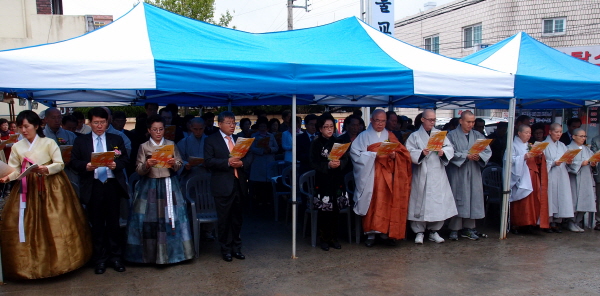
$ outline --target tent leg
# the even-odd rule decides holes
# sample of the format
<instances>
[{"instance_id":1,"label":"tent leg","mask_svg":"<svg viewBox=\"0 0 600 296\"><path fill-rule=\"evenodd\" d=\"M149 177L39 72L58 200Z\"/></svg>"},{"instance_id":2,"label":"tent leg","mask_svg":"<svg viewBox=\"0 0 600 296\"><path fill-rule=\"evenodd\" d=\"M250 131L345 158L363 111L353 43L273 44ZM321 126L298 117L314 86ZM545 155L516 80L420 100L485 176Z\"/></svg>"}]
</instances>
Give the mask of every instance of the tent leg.
<instances>
[{"instance_id":1,"label":"tent leg","mask_svg":"<svg viewBox=\"0 0 600 296\"><path fill-rule=\"evenodd\" d=\"M292 195L292 259L297 259L296 255L297 219L297 203L296 205L297 197L297 189L296 191L297 183L297 169L296 140L295 132L297 127L296 124L296 97L295 93L292 97L292 121L291 119L292 127L292 176L291 181L292 187L291 191Z\"/></svg>"},{"instance_id":2,"label":"tent leg","mask_svg":"<svg viewBox=\"0 0 600 296\"><path fill-rule=\"evenodd\" d=\"M509 201L510 191L510 182L512 162L512 150L514 134L514 127L516 100L515 98L511 98L509 106L509 117L507 133L507 144L504 157L505 157L504 163L503 178L503 193L501 223L500 235L500 239L506 239L508 218Z\"/></svg>"}]
</instances>

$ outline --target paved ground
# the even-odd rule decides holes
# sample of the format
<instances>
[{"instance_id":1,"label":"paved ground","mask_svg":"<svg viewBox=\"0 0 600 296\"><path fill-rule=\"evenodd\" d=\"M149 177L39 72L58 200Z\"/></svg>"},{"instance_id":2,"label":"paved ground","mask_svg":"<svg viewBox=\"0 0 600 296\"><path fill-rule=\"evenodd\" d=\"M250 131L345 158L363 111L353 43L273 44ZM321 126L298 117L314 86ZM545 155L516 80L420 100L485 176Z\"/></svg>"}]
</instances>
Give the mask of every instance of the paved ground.
<instances>
[{"instance_id":1,"label":"paved ground","mask_svg":"<svg viewBox=\"0 0 600 296\"><path fill-rule=\"evenodd\" d=\"M309 238L301 238L301 231L298 242L297 259L291 259L291 226L282 222L273 222L271 214L256 212L246 216L243 232L245 260L238 260L228 263L221 260L216 243L207 243L202 246L200 257L189 262L163 267L140 265L127 265L126 273L118 273L109 268L104 275L95 275L90 267L86 267L62 276L49 279L13 282L0 287L0 295L261 295L519 295L600 295L599 249L600 245L600 231L587 230L582 234L565 232L561 234L510 235L507 240L499 241L495 223L484 229L491 237L477 241L462 240L440 244L427 241L422 245L414 245L412 237L395 247L379 245L369 248L342 240L343 249L326 251L311 247ZM441 233L446 239L448 233Z\"/></svg>"}]
</instances>

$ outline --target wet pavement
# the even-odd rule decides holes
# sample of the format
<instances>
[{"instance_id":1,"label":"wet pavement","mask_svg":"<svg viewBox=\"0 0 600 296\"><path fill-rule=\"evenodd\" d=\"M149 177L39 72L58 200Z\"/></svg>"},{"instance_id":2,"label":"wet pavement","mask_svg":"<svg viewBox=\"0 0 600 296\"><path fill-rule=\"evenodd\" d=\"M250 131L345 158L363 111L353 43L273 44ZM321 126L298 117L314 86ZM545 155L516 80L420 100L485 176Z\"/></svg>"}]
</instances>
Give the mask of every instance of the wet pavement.
<instances>
[{"instance_id":1,"label":"wet pavement","mask_svg":"<svg viewBox=\"0 0 600 296\"><path fill-rule=\"evenodd\" d=\"M413 244L414 234L394 247L380 244L368 249L364 244L348 243L344 230L344 222L340 223L341 250L332 249L327 252L310 246L310 237L302 238L302 227L298 229L297 259L291 259L291 223L275 222L268 211L256 211L245 216L243 232L245 260L222 261L216 242L203 243L199 258L179 264L164 266L127 264L127 272L119 273L109 268L104 275L95 275L91 267L85 267L70 273L49 279L22 281L7 281L6 285L0 287L0 295L256 295L516 295L600 295L600 231L586 229L586 233L542 233L531 235L509 235L507 240L498 240L498 225L492 222L483 230L490 236L474 242L462 237L459 241L448 241L448 232L441 233L446 240L442 245L427 241L422 245Z\"/></svg>"}]
</instances>

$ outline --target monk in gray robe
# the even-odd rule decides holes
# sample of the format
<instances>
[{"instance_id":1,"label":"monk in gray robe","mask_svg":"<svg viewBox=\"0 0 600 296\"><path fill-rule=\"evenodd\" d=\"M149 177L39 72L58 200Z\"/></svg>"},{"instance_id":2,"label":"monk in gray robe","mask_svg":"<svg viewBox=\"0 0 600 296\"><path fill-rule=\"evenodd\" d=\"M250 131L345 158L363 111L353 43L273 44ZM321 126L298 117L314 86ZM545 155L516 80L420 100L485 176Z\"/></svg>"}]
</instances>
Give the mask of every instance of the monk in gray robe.
<instances>
[{"instance_id":1,"label":"monk in gray robe","mask_svg":"<svg viewBox=\"0 0 600 296\"><path fill-rule=\"evenodd\" d=\"M352 144L350 149L356 186L354 198L355 202L354 210L357 215L363 216L362 221L363 231L367 234L366 247L372 247L375 242L375 235L377 234L390 245L394 245L396 239L403 239L405 235L408 207L408 203L411 181L411 165L410 156L407 149L403 146L392 132L385 129L386 121L386 113L381 109L377 109L372 113L371 122L368 129L358 135ZM377 155L380 147L385 142L391 142L400 144L390 154Z\"/></svg>"},{"instance_id":2,"label":"monk in gray robe","mask_svg":"<svg viewBox=\"0 0 600 296\"><path fill-rule=\"evenodd\" d=\"M594 180L592 174L592 167L596 167L596 163L588 161L594 153L584 144L587 138L585 130L578 128L573 131L572 136L572 141L567 147L567 149L583 149L575 158L572 163L567 165L567 169L569 174L574 210L574 218L569 221L568 227L570 231L577 232L584 232L584 229L580 225L586 212L596 212L594 185Z\"/></svg>"},{"instance_id":3,"label":"monk in gray robe","mask_svg":"<svg viewBox=\"0 0 600 296\"><path fill-rule=\"evenodd\" d=\"M448 133L448 139L452 145L454 150L454 155L446 167L446 171L458 213L458 215L450 219L449 224L451 240L458 240L458 231L461 230L461 236L472 240L480 239L475 229L476 227L475 220L485 218L485 211L481 170L487 163L491 155L491 150L489 146L482 152L478 154L469 154L469 150L475 143L479 139L486 140L485 136L473 129L475 122L475 115L469 111L464 111L461 115L458 127Z\"/></svg>"},{"instance_id":4,"label":"monk in gray robe","mask_svg":"<svg viewBox=\"0 0 600 296\"><path fill-rule=\"evenodd\" d=\"M427 147L431 132L438 131L435 127L436 117L434 110L427 109L422 114L420 129L410 135L407 140L406 147L410 153L413 164L413 176L410 197L408 218L412 229L417 235L415 240L415 244L422 244L425 230L429 229L429 240L442 244L445 240L436 232L442 227L445 220L458 214L453 196L445 170L445 167L454 156L454 150L448 138L444 139L443 147L438 151L430 151Z\"/></svg>"},{"instance_id":5,"label":"monk in gray robe","mask_svg":"<svg viewBox=\"0 0 600 296\"><path fill-rule=\"evenodd\" d=\"M596 188L598 188L598 190L596 190L596 211L600 213L600 173L599 175L598 173L593 175L594 179L596 183ZM600 151L600 135L596 135L592 140L591 143L591 151L595 153L599 151ZM595 220L596 226L595 224L594 230L600 230L600 215L596 214L595 216ZM598 170L598 168L595 169Z\"/></svg>"},{"instance_id":6,"label":"monk in gray robe","mask_svg":"<svg viewBox=\"0 0 600 296\"><path fill-rule=\"evenodd\" d=\"M571 191L568 171L565 163L558 161L567 150L566 146L559 140L562 134L562 126L557 123L553 123L550 127L550 132L545 141L550 143L544 151L546 159L548 175L548 197L550 222L550 229L547 231L562 232L559 226L562 222L563 218L574 218L572 193Z\"/></svg>"}]
</instances>

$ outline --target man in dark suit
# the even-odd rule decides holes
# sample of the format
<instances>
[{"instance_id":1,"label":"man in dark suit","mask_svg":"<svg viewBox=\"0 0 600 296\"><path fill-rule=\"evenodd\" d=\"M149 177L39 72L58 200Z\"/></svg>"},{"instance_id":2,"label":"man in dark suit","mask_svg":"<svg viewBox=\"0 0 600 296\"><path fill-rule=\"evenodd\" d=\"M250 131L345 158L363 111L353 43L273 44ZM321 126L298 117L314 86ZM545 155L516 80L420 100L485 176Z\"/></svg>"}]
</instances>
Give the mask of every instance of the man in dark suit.
<instances>
[{"instance_id":1,"label":"man in dark suit","mask_svg":"<svg viewBox=\"0 0 600 296\"><path fill-rule=\"evenodd\" d=\"M107 264L113 267L116 271L121 272L125 271L125 267L122 262L122 250L123 246L119 222L120 212L120 199L128 196L125 175L123 171L129 160L123 139L118 135L107 133L109 114L101 107L95 107L89 111L88 116L92 130L91 133L76 138L73 146L70 167L79 173L80 198L85 205L92 231L93 249L92 261L95 265L95 274L101 274L105 272ZM91 153L96 152L106 152L115 151L116 155L114 160L106 167L96 167L91 164Z\"/></svg>"},{"instance_id":2,"label":"man in dark suit","mask_svg":"<svg viewBox=\"0 0 600 296\"><path fill-rule=\"evenodd\" d=\"M567 132L563 133L560 138L559 141L560 141L566 145L570 144L572 140L572 135L574 130L580 128L582 124L582 122L580 118L571 118L567 120ZM584 144L586 143L585 141Z\"/></svg>"},{"instance_id":3,"label":"man in dark suit","mask_svg":"<svg viewBox=\"0 0 600 296\"><path fill-rule=\"evenodd\" d=\"M312 169L310 165L310 158L309 160L311 142L318 137L318 132L316 128L317 116L314 114L308 114L304 119L304 124L306 129L303 134L297 135L297 159L300 163L299 171L298 174L300 175Z\"/></svg>"},{"instance_id":4,"label":"man in dark suit","mask_svg":"<svg viewBox=\"0 0 600 296\"><path fill-rule=\"evenodd\" d=\"M218 114L218 124L219 128L216 132L205 139L204 148L205 167L211 171L211 191L215 200L218 219L218 239L221 247L222 259L228 262L232 261L232 256L238 259L246 259L241 250L242 243L240 235L242 223L242 198L245 198L247 194L246 176L243 167L250 165L251 160L246 157L241 159L230 157L230 151L232 150L237 137L233 135L236 126L235 115L231 112L228 111Z\"/></svg>"}]
</instances>

